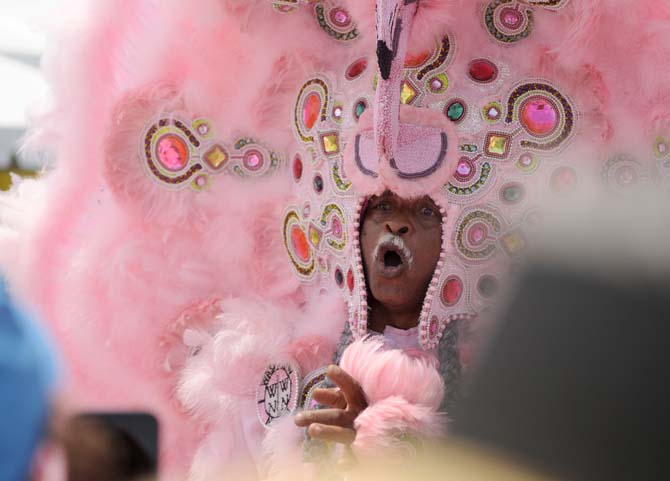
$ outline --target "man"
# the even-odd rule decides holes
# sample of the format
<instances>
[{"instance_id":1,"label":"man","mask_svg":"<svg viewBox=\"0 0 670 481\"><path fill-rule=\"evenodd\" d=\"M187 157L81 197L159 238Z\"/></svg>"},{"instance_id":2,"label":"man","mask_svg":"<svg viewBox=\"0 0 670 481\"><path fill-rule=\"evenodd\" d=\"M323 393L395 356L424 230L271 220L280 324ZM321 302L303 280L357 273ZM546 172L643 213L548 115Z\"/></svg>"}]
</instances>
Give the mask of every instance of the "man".
<instances>
[{"instance_id":1,"label":"man","mask_svg":"<svg viewBox=\"0 0 670 481\"><path fill-rule=\"evenodd\" d=\"M442 216L439 208L431 198L426 196L416 199L404 199L388 191L381 195L371 198L367 206L361 228L361 244L366 278L370 294L370 315L368 323L370 330L383 335L390 346L409 351L420 352L417 331L421 309L442 248ZM330 366L327 373L329 378L338 387L316 390L313 397L316 401L331 408L304 412L296 415L296 425L308 428L308 433L312 438L349 444L355 440L355 419L367 406L367 399L360 385L347 373L336 366Z\"/></svg>"}]
</instances>

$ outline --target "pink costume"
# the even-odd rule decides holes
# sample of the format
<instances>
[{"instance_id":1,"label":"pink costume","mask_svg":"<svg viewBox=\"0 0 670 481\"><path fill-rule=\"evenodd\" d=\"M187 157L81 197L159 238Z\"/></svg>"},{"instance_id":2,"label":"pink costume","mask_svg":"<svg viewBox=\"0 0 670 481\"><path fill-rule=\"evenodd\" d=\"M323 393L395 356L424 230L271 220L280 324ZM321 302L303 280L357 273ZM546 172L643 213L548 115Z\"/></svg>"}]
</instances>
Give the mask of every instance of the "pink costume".
<instances>
[{"instance_id":1,"label":"pink costume","mask_svg":"<svg viewBox=\"0 0 670 481\"><path fill-rule=\"evenodd\" d=\"M443 435L449 408L456 401L463 358L459 336L491 303L505 273L514 267L541 220L541 204L570 195L579 186L602 185L619 196L670 179L670 128L668 76L670 8L664 0L621 0L615 8L606 0L379 0L201 0L193 3L176 0L99 0L59 34L45 63L54 87L53 103L36 122L31 144L54 152L58 166L41 180L24 182L2 199L2 262L16 291L37 306L59 340L70 369L70 398L75 409L152 409L163 422L163 472L176 475L188 468L194 481L239 464L252 476L285 475L302 460L304 433L293 425L292 413L310 406L311 390L324 381L320 369L337 354L341 366L361 383L371 405L358 417L354 452L362 458L381 449L408 449L404 435L433 438ZM367 336L367 295L357 234L366 199L388 189L406 197L431 195L444 218L442 253L425 299L414 342L391 345ZM437 354L439 366L414 353L416 349Z\"/></svg>"}]
</instances>

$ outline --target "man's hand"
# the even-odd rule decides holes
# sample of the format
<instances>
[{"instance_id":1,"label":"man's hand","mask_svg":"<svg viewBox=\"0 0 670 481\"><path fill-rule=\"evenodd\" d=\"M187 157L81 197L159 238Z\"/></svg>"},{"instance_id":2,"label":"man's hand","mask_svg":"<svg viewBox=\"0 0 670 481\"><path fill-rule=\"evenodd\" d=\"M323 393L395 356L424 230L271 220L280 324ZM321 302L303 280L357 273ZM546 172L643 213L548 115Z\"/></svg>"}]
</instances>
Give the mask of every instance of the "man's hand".
<instances>
[{"instance_id":1,"label":"man's hand","mask_svg":"<svg viewBox=\"0 0 670 481\"><path fill-rule=\"evenodd\" d=\"M295 418L296 425L308 428L308 433L312 438L340 443L348 445L354 442L356 434L354 422L357 417L368 405L365 395L361 387L352 377L337 366L332 365L327 368L327 377L339 387L327 389L316 389L312 397L317 403L332 407L328 409L312 410L299 413Z\"/></svg>"}]
</instances>

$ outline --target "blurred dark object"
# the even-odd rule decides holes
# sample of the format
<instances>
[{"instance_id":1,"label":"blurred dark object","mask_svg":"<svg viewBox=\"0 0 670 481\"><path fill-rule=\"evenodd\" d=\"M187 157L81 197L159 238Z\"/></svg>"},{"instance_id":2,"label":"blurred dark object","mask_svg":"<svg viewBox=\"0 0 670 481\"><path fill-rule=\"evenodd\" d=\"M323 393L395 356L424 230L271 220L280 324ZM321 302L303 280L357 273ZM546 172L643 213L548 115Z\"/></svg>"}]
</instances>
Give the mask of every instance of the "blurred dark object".
<instances>
[{"instance_id":1,"label":"blurred dark object","mask_svg":"<svg viewBox=\"0 0 670 481\"><path fill-rule=\"evenodd\" d=\"M585 276L574 270L570 273L548 268L536 267L521 274L519 286L487 345L466 391L466 399L454 413L454 432L472 441L495 450L519 462L561 479L581 481L635 481L670 479L670 463L667 451L670 429L669 400L666 383L670 377L670 283L659 279L637 284L632 272L629 278L612 280Z\"/></svg>"},{"instance_id":2,"label":"blurred dark object","mask_svg":"<svg viewBox=\"0 0 670 481\"><path fill-rule=\"evenodd\" d=\"M155 476L157 471L158 435L158 423L153 415L142 413L96 413L80 415L68 421L63 429L62 438L66 453L68 466L68 481L86 481L90 480L111 481L122 481Z\"/></svg>"}]
</instances>

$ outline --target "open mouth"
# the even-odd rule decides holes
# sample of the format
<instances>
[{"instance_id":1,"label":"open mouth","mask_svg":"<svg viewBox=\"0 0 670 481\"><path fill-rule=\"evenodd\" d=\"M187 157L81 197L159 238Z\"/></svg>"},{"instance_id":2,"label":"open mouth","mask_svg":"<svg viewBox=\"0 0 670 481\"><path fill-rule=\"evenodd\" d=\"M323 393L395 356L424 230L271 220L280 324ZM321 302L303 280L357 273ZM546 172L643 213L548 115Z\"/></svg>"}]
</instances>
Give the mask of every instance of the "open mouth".
<instances>
[{"instance_id":1,"label":"open mouth","mask_svg":"<svg viewBox=\"0 0 670 481\"><path fill-rule=\"evenodd\" d=\"M383 242L379 245L376 257L378 270L381 275L386 278L393 278L402 274L405 270L409 268L411 261L411 254L405 246L399 245L396 239L396 242L390 241Z\"/></svg>"},{"instance_id":2,"label":"open mouth","mask_svg":"<svg viewBox=\"0 0 670 481\"><path fill-rule=\"evenodd\" d=\"M400 266L403 262L402 258L399 253L395 251L389 250L384 254L383 258L383 262L385 267L391 267L391 268Z\"/></svg>"}]
</instances>

